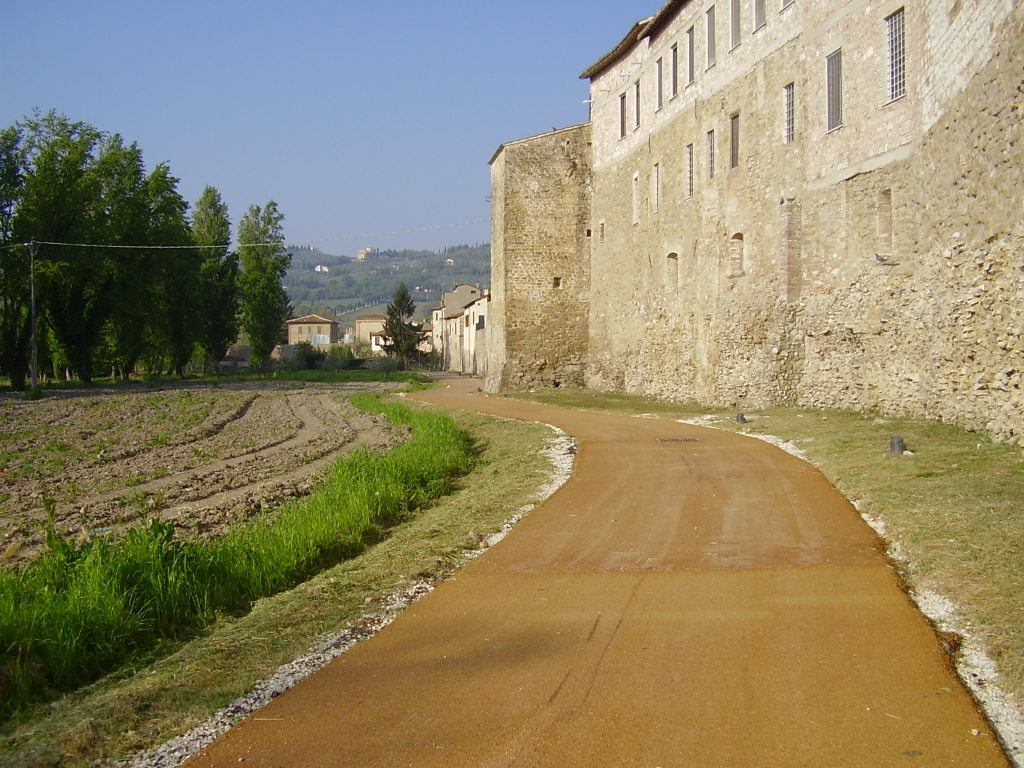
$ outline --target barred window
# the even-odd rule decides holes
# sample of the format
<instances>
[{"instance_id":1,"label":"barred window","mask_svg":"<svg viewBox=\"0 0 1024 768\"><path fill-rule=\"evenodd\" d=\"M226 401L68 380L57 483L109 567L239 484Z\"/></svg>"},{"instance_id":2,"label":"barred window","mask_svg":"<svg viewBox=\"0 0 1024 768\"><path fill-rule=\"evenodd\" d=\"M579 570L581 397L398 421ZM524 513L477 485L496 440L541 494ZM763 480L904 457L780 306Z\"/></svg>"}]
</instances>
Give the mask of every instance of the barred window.
<instances>
[{"instance_id":1,"label":"barred window","mask_svg":"<svg viewBox=\"0 0 1024 768\"><path fill-rule=\"evenodd\" d=\"M687 83L692 84L695 80L695 28L691 26L687 31L688 69L688 74Z\"/></svg>"},{"instance_id":2,"label":"barred window","mask_svg":"<svg viewBox=\"0 0 1024 768\"><path fill-rule=\"evenodd\" d=\"M640 222L640 180L639 173L634 173L632 181L632 218L634 226Z\"/></svg>"},{"instance_id":3,"label":"barred window","mask_svg":"<svg viewBox=\"0 0 1024 768\"><path fill-rule=\"evenodd\" d=\"M663 76L663 58L658 58L656 62L657 86L656 84L657 105L657 109L661 109L664 103Z\"/></svg>"},{"instance_id":4,"label":"barred window","mask_svg":"<svg viewBox=\"0 0 1024 768\"><path fill-rule=\"evenodd\" d=\"M826 82L827 130L831 131L842 125L842 49L839 49L826 57Z\"/></svg>"},{"instance_id":5,"label":"barred window","mask_svg":"<svg viewBox=\"0 0 1024 768\"><path fill-rule=\"evenodd\" d=\"M673 45L671 48L671 71L670 75L671 83L671 96L674 97L678 94L678 68L679 64L678 51L678 45Z\"/></svg>"},{"instance_id":6,"label":"barred window","mask_svg":"<svg viewBox=\"0 0 1024 768\"><path fill-rule=\"evenodd\" d=\"M741 40L740 0L731 0L730 14L731 30L731 48L735 48L740 44Z\"/></svg>"},{"instance_id":7,"label":"barred window","mask_svg":"<svg viewBox=\"0 0 1024 768\"><path fill-rule=\"evenodd\" d=\"M687 161L687 198L692 198L694 193L694 146L692 143L687 145L686 149Z\"/></svg>"},{"instance_id":8,"label":"barred window","mask_svg":"<svg viewBox=\"0 0 1024 768\"><path fill-rule=\"evenodd\" d=\"M707 132L708 171L710 179L715 173L715 132L713 129Z\"/></svg>"},{"instance_id":9,"label":"barred window","mask_svg":"<svg viewBox=\"0 0 1024 768\"><path fill-rule=\"evenodd\" d=\"M888 35L889 69L889 100L895 100L904 96L906 83L904 21L904 9L901 8L885 19L886 20Z\"/></svg>"},{"instance_id":10,"label":"barred window","mask_svg":"<svg viewBox=\"0 0 1024 768\"><path fill-rule=\"evenodd\" d=\"M651 197L650 207L652 213L657 213L660 209L660 165L656 162L653 166L650 184L651 184L651 189L650 193Z\"/></svg>"},{"instance_id":11,"label":"barred window","mask_svg":"<svg viewBox=\"0 0 1024 768\"><path fill-rule=\"evenodd\" d=\"M730 118L730 167L735 168L739 166L740 119L737 113Z\"/></svg>"},{"instance_id":12,"label":"barred window","mask_svg":"<svg viewBox=\"0 0 1024 768\"><path fill-rule=\"evenodd\" d=\"M795 139L795 103L794 82L784 86L784 139L785 143L792 143Z\"/></svg>"},{"instance_id":13,"label":"barred window","mask_svg":"<svg viewBox=\"0 0 1024 768\"><path fill-rule=\"evenodd\" d=\"M754 27L755 31L766 25L766 21L765 0L754 0Z\"/></svg>"},{"instance_id":14,"label":"barred window","mask_svg":"<svg viewBox=\"0 0 1024 768\"><path fill-rule=\"evenodd\" d=\"M639 128L641 124L641 87L639 79L634 85L634 108L635 112L634 127Z\"/></svg>"},{"instance_id":15,"label":"barred window","mask_svg":"<svg viewBox=\"0 0 1024 768\"><path fill-rule=\"evenodd\" d=\"M715 13L715 6L713 5L706 11L707 31L707 66L710 67L715 64L716 56L716 36Z\"/></svg>"}]
</instances>

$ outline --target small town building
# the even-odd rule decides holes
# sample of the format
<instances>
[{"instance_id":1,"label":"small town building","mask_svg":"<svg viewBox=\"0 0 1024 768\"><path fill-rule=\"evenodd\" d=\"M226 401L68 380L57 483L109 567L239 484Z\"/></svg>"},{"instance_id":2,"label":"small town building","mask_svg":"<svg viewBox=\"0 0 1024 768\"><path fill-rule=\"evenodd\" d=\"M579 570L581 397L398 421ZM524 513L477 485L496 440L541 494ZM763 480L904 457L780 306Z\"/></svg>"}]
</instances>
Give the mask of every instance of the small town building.
<instances>
[{"instance_id":1,"label":"small town building","mask_svg":"<svg viewBox=\"0 0 1024 768\"><path fill-rule=\"evenodd\" d=\"M288 320L286 324L287 330L288 345L294 345L300 342L307 342L315 346L322 346L338 343L340 322L317 315L308 315L303 317Z\"/></svg>"}]
</instances>

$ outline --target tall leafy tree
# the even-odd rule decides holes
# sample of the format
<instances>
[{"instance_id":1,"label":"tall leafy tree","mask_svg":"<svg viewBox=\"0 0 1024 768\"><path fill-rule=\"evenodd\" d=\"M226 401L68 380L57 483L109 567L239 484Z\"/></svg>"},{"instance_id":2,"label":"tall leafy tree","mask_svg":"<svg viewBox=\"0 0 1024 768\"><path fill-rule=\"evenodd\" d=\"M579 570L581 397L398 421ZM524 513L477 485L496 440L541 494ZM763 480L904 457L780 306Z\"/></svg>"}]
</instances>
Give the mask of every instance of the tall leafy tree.
<instances>
[{"instance_id":1,"label":"tall leafy tree","mask_svg":"<svg viewBox=\"0 0 1024 768\"><path fill-rule=\"evenodd\" d=\"M97 169L97 151L103 136L94 127L51 112L43 116L36 115L22 124L25 134L26 170L13 228L15 239L22 241L37 240L76 244L99 243L107 213L101 203L101 179L104 171ZM42 311L61 352L80 379L88 383L93 376L93 354L109 316L115 285L110 252L88 247L43 245L38 249L36 263L37 285Z\"/></svg>"},{"instance_id":2,"label":"tall leafy tree","mask_svg":"<svg viewBox=\"0 0 1024 768\"><path fill-rule=\"evenodd\" d=\"M166 350L171 370L182 377L196 345L202 338L204 324L202 316L203 301L200 293L202 264L198 252L191 248L173 247L155 251L157 284L156 300L157 318L154 329ZM187 215L188 204L177 191L178 179L172 175L167 164L160 164L146 178L144 192L147 208L147 244L168 246L183 246L192 244Z\"/></svg>"},{"instance_id":3,"label":"tall leafy tree","mask_svg":"<svg viewBox=\"0 0 1024 768\"><path fill-rule=\"evenodd\" d=\"M242 273L240 279L242 302L242 327L249 336L253 361L264 363L282 336L288 310L288 297L281 283L292 258L284 249L282 224L284 217L278 210L276 203L272 200L261 207L252 205L240 221L238 236Z\"/></svg>"},{"instance_id":4,"label":"tall leafy tree","mask_svg":"<svg viewBox=\"0 0 1024 768\"><path fill-rule=\"evenodd\" d=\"M191 219L191 234L193 242L199 247L201 316L203 325L200 343L213 364L223 359L229 347L237 338L239 330L239 259L237 253L229 250L231 232L227 205L222 200L216 187L206 186L194 208Z\"/></svg>"},{"instance_id":5,"label":"tall leafy tree","mask_svg":"<svg viewBox=\"0 0 1024 768\"><path fill-rule=\"evenodd\" d=\"M140 246L149 242L149 222L144 164L141 150L134 142L126 147L120 136L115 135L103 140L94 169L103 216L97 223L93 242L117 247L93 251L96 260L104 259L110 270L111 287L108 311L106 350L112 364L122 379L127 379L151 342L158 311L156 304L157 278L154 253L145 249L128 246Z\"/></svg>"},{"instance_id":6,"label":"tall leafy tree","mask_svg":"<svg viewBox=\"0 0 1024 768\"><path fill-rule=\"evenodd\" d=\"M420 333L412 323L416 305L403 281L396 290L386 309L386 318L384 326L384 332L387 337L385 348L388 354L401 360L407 368L417 355L417 349L420 339Z\"/></svg>"},{"instance_id":7,"label":"tall leafy tree","mask_svg":"<svg viewBox=\"0 0 1024 768\"><path fill-rule=\"evenodd\" d=\"M17 245L14 236L14 223L15 207L21 195L24 182L23 169L23 135L19 126L12 126L0 132L0 373L8 375L14 389L24 389L27 374L30 337L30 267L28 249Z\"/></svg>"}]
</instances>

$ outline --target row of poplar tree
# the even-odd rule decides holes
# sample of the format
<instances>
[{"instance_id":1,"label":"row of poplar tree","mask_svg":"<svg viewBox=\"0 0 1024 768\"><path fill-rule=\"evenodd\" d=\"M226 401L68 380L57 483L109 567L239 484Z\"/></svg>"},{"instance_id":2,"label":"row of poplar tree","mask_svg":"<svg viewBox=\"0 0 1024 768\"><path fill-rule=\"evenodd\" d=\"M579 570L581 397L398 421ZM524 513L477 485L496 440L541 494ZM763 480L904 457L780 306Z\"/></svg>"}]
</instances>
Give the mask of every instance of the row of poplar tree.
<instances>
[{"instance_id":1,"label":"row of poplar tree","mask_svg":"<svg viewBox=\"0 0 1024 768\"><path fill-rule=\"evenodd\" d=\"M178 181L164 162L147 173L137 144L52 112L30 116L0 131L0 372L16 389L24 389L30 370L33 287L36 299L36 342L40 370L74 376L84 382L110 372L125 379L138 370L183 375L190 366L216 364L243 330L248 334L254 361L267 360L291 311L281 281L291 260L283 245L282 215L272 200L262 207L252 205L239 223L236 250L230 249L231 225L227 208L216 188L207 186L191 211L177 190Z\"/></svg>"}]
</instances>

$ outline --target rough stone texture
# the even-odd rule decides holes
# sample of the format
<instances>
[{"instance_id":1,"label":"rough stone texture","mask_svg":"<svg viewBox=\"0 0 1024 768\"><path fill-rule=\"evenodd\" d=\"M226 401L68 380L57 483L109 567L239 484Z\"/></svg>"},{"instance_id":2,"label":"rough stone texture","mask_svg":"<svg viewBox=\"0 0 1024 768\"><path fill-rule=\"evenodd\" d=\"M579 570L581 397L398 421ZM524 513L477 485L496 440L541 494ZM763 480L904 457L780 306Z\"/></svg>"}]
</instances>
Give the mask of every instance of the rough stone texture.
<instances>
[{"instance_id":1,"label":"rough stone texture","mask_svg":"<svg viewBox=\"0 0 1024 768\"><path fill-rule=\"evenodd\" d=\"M769 2L765 25L752 32L752 18L742 20L740 44L730 51L729 3L718 3L716 62L707 67L705 6L682 2L642 33L635 46L592 77L593 172L590 312L586 356L587 386L752 408L781 403L874 410L935 418L991 432L998 439L1024 443L1024 406L1020 379L1024 364L1024 198L1021 187L1024 158L1024 7L1020 3L925 0L921 2L798 0L781 10ZM886 17L904 7L907 95L890 101ZM841 48L843 60L843 125L829 132L825 122L825 57ZM784 142L784 87L792 82L795 95L795 141ZM678 93L673 94L668 66L673 45L679 53ZM508 207L499 215L496 196L495 239L508 235ZM688 31L694 28L695 81L688 83ZM500 382L504 387L532 384L515 369ZM731 167L734 116L739 117L738 163ZM633 94L636 81L641 82L640 126L635 127ZM657 108L657 60L663 60L663 104ZM522 318L512 307L501 320L510 328ZM626 134L621 136L620 98L626 94ZM552 316L555 305L530 310ZM711 173L709 143L713 143L715 167Z\"/></svg>"},{"instance_id":2,"label":"rough stone texture","mask_svg":"<svg viewBox=\"0 0 1024 768\"><path fill-rule=\"evenodd\" d=\"M495 235L492 239L492 286L486 386L490 392L509 386L582 386L584 382L588 328L590 177L590 124L560 130L502 145L492 161L492 198Z\"/></svg>"}]
</instances>

